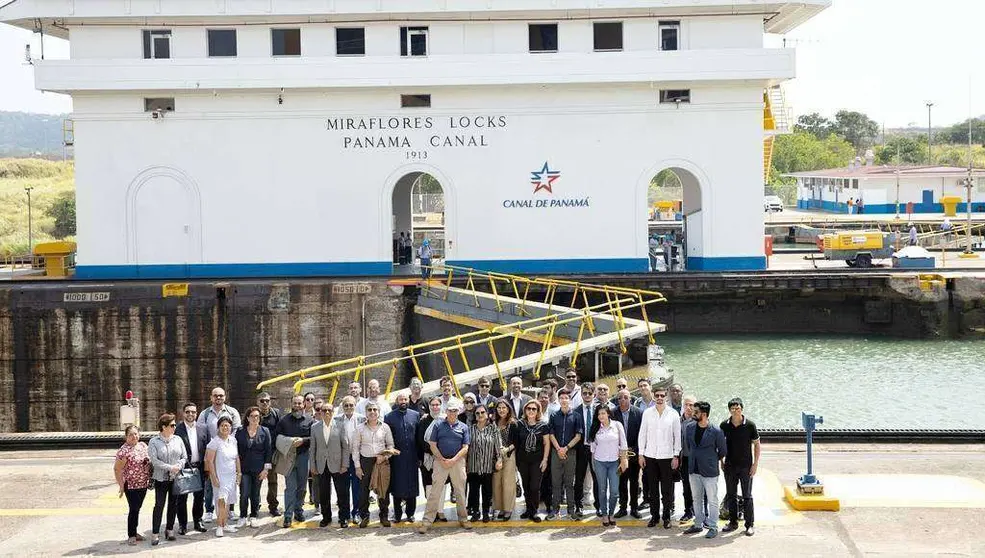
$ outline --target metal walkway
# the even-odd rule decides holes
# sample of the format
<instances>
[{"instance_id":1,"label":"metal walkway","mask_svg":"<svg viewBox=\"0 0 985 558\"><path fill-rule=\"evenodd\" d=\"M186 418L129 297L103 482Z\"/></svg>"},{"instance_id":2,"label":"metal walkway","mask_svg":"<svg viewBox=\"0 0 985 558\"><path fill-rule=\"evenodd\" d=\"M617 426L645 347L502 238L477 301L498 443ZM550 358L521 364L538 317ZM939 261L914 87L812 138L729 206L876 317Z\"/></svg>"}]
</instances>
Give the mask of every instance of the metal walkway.
<instances>
[{"instance_id":1,"label":"metal walkway","mask_svg":"<svg viewBox=\"0 0 985 558\"><path fill-rule=\"evenodd\" d=\"M450 266L435 266L431 280L422 282L416 313L475 328L473 332L420 343L371 355L361 355L284 374L258 383L258 391L291 380L295 394L314 383L332 383L328 401L335 401L341 381L357 380L365 373L385 374L388 378L384 392L388 399L395 397L394 382L400 366L408 366L425 384L422 392L427 395L439 392L439 380L426 381L421 370L422 359L436 358L442 364L444 373L453 379L455 390L484 378L497 379L505 390L507 377L528 372L537 380L543 367L568 359L574 367L580 355L615 347L625 354L628 341L641 338L652 344L654 334L666 330L665 325L648 321L647 306L666 301L660 293L636 288L606 286L555 279L518 276ZM492 364L473 368L466 354L466 350L482 352ZM520 340L538 343L540 350L527 354L517 354ZM629 318L628 311L638 312L642 319ZM509 346L508 350L497 350L496 344ZM535 293L543 299L534 300Z\"/></svg>"}]
</instances>

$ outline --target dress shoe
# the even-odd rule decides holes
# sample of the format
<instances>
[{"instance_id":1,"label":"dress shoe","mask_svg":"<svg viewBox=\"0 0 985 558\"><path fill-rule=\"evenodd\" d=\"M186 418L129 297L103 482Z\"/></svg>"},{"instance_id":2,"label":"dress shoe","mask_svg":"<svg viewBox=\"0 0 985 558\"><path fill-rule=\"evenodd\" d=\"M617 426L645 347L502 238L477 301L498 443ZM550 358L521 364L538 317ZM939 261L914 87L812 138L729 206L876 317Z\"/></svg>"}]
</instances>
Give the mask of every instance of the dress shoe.
<instances>
[{"instance_id":1,"label":"dress shoe","mask_svg":"<svg viewBox=\"0 0 985 558\"><path fill-rule=\"evenodd\" d=\"M533 515L531 518L531 520L535 523L539 523L543 521L543 519L538 515Z\"/></svg>"},{"instance_id":2,"label":"dress shoe","mask_svg":"<svg viewBox=\"0 0 985 558\"><path fill-rule=\"evenodd\" d=\"M200 523L196 523L194 526L194 530L198 532L207 532L207 529Z\"/></svg>"},{"instance_id":3,"label":"dress shoe","mask_svg":"<svg viewBox=\"0 0 985 558\"><path fill-rule=\"evenodd\" d=\"M755 530L753 526L747 526L745 530L745 535L748 536L752 536L755 534Z\"/></svg>"},{"instance_id":4,"label":"dress shoe","mask_svg":"<svg viewBox=\"0 0 985 558\"><path fill-rule=\"evenodd\" d=\"M473 522L477 522L480 518L480 513L476 512L469 515L469 520Z\"/></svg>"},{"instance_id":5,"label":"dress shoe","mask_svg":"<svg viewBox=\"0 0 985 558\"><path fill-rule=\"evenodd\" d=\"M693 525L685 530L684 530L682 534L687 535L692 535L701 533L704 529L698 525Z\"/></svg>"},{"instance_id":6,"label":"dress shoe","mask_svg":"<svg viewBox=\"0 0 985 558\"><path fill-rule=\"evenodd\" d=\"M283 521L282 526L284 528L290 528L292 524L291 520L288 518Z\"/></svg>"},{"instance_id":7,"label":"dress shoe","mask_svg":"<svg viewBox=\"0 0 985 558\"><path fill-rule=\"evenodd\" d=\"M332 521L328 520L322 519L319 523L319 527L323 528L329 526L331 522Z\"/></svg>"},{"instance_id":8,"label":"dress shoe","mask_svg":"<svg viewBox=\"0 0 985 558\"><path fill-rule=\"evenodd\" d=\"M363 517L362 519L361 517L359 524L358 523L359 528L365 528L368 526L369 522L369 518L367 517Z\"/></svg>"},{"instance_id":9,"label":"dress shoe","mask_svg":"<svg viewBox=\"0 0 985 558\"><path fill-rule=\"evenodd\" d=\"M630 514L633 518L640 519L641 519L642 516L638 510L632 510L630 513Z\"/></svg>"},{"instance_id":10,"label":"dress shoe","mask_svg":"<svg viewBox=\"0 0 985 558\"><path fill-rule=\"evenodd\" d=\"M692 513L688 512L687 512L680 518L679 522L680 524L684 524L690 521L693 521L694 518Z\"/></svg>"},{"instance_id":11,"label":"dress shoe","mask_svg":"<svg viewBox=\"0 0 985 558\"><path fill-rule=\"evenodd\" d=\"M650 504L648 501L644 501L639 505L639 509L649 509L650 505Z\"/></svg>"},{"instance_id":12,"label":"dress shoe","mask_svg":"<svg viewBox=\"0 0 985 558\"><path fill-rule=\"evenodd\" d=\"M618 518L616 519L626 517L627 513L625 508L620 508L617 512L613 517Z\"/></svg>"},{"instance_id":13,"label":"dress shoe","mask_svg":"<svg viewBox=\"0 0 985 558\"><path fill-rule=\"evenodd\" d=\"M596 509L596 513L595 511L597 517L602 517L602 511L600 509Z\"/></svg>"},{"instance_id":14,"label":"dress shoe","mask_svg":"<svg viewBox=\"0 0 985 558\"><path fill-rule=\"evenodd\" d=\"M734 531L738 529L739 527L738 523L730 523L720 530L724 533L726 533Z\"/></svg>"},{"instance_id":15,"label":"dress shoe","mask_svg":"<svg viewBox=\"0 0 985 558\"><path fill-rule=\"evenodd\" d=\"M652 516L647 524L647 528L652 528L656 526L658 522L658 518Z\"/></svg>"},{"instance_id":16,"label":"dress shoe","mask_svg":"<svg viewBox=\"0 0 985 558\"><path fill-rule=\"evenodd\" d=\"M547 521L551 521L557 518L557 512L556 512L552 510L547 514L546 519Z\"/></svg>"},{"instance_id":17,"label":"dress shoe","mask_svg":"<svg viewBox=\"0 0 985 558\"><path fill-rule=\"evenodd\" d=\"M666 529L670 529L671 527L671 520L668 518L663 520L663 527Z\"/></svg>"},{"instance_id":18,"label":"dress shoe","mask_svg":"<svg viewBox=\"0 0 985 558\"><path fill-rule=\"evenodd\" d=\"M448 522L448 518L443 515L437 515L435 521L440 522Z\"/></svg>"},{"instance_id":19,"label":"dress shoe","mask_svg":"<svg viewBox=\"0 0 985 558\"><path fill-rule=\"evenodd\" d=\"M482 522L485 523L489 523L490 521L490 515L488 511L487 512L483 512L482 517Z\"/></svg>"},{"instance_id":20,"label":"dress shoe","mask_svg":"<svg viewBox=\"0 0 985 558\"><path fill-rule=\"evenodd\" d=\"M280 510L276 508L273 508L269 510L269 515L273 517L279 517L281 514Z\"/></svg>"},{"instance_id":21,"label":"dress shoe","mask_svg":"<svg viewBox=\"0 0 985 558\"><path fill-rule=\"evenodd\" d=\"M179 526L178 530L178 534L181 535L186 535L187 531L185 526Z\"/></svg>"},{"instance_id":22,"label":"dress shoe","mask_svg":"<svg viewBox=\"0 0 985 558\"><path fill-rule=\"evenodd\" d=\"M344 529L349 527L349 521L344 519L342 519L343 520L340 520L339 526Z\"/></svg>"},{"instance_id":23,"label":"dress shoe","mask_svg":"<svg viewBox=\"0 0 985 558\"><path fill-rule=\"evenodd\" d=\"M384 518L380 518L380 523L382 527L387 528L391 527L391 523L388 518L382 517Z\"/></svg>"}]
</instances>

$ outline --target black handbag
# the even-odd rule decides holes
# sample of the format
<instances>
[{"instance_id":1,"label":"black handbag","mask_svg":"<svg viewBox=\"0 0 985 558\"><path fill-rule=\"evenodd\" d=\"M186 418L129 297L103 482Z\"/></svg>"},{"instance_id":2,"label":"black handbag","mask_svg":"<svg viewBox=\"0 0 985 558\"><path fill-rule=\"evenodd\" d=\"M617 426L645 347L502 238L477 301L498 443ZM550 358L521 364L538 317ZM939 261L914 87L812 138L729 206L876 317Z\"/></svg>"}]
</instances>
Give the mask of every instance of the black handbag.
<instances>
[{"instance_id":1,"label":"black handbag","mask_svg":"<svg viewBox=\"0 0 985 558\"><path fill-rule=\"evenodd\" d=\"M184 468L178 472L173 481L172 491L176 495L185 495L203 490L203 482L201 470L197 468Z\"/></svg>"}]
</instances>

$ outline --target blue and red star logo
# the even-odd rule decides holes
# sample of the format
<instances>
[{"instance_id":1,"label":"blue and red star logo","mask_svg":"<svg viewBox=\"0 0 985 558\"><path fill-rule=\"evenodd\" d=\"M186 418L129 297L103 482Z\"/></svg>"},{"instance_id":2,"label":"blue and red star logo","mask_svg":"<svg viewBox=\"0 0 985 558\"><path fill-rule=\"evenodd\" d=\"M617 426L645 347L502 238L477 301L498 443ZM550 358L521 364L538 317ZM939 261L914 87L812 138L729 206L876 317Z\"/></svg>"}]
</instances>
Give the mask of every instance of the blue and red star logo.
<instances>
[{"instance_id":1,"label":"blue and red star logo","mask_svg":"<svg viewBox=\"0 0 985 558\"><path fill-rule=\"evenodd\" d=\"M553 193L552 187L554 182L559 178L561 174L560 171L551 170L547 161L545 161L541 170L532 172L531 182L534 186L534 194L543 189L549 193Z\"/></svg>"}]
</instances>

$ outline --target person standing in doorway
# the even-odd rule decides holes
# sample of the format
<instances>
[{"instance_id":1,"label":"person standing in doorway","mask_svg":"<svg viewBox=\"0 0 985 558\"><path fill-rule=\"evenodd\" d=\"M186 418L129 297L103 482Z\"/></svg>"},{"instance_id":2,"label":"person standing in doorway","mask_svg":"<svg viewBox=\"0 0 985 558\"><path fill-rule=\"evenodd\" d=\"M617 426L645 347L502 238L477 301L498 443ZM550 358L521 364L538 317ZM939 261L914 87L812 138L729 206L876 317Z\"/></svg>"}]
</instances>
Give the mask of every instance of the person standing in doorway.
<instances>
[{"instance_id":1,"label":"person standing in doorway","mask_svg":"<svg viewBox=\"0 0 985 558\"><path fill-rule=\"evenodd\" d=\"M718 533L718 522L719 510L718 495L719 462L727 456L725 435L709 421L710 405L703 401L693 403L693 421L688 421L683 441L688 453L688 469L686 473L691 485L691 491L698 503L695 513L694 524L682 533L689 535L701 533L707 527L706 538L715 538ZM708 504L708 514L703 503L706 499Z\"/></svg>"},{"instance_id":2,"label":"person standing in doorway","mask_svg":"<svg viewBox=\"0 0 985 558\"><path fill-rule=\"evenodd\" d=\"M431 276L432 268L431 270L433 254L429 239L424 239L423 242L418 251L418 255L420 259L422 278L426 280Z\"/></svg>"},{"instance_id":3,"label":"person standing in doorway","mask_svg":"<svg viewBox=\"0 0 985 558\"><path fill-rule=\"evenodd\" d=\"M728 403L730 418L719 425L726 440L727 454L725 459L726 497L729 514L729 524L721 531L730 532L738 529L738 506L737 493L740 485L744 502L745 536L754 536L754 508L752 490L752 481L757 471L761 452L760 438L755 423L745 417L743 413L744 407L741 398L734 398Z\"/></svg>"}]
</instances>

